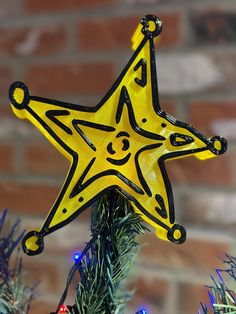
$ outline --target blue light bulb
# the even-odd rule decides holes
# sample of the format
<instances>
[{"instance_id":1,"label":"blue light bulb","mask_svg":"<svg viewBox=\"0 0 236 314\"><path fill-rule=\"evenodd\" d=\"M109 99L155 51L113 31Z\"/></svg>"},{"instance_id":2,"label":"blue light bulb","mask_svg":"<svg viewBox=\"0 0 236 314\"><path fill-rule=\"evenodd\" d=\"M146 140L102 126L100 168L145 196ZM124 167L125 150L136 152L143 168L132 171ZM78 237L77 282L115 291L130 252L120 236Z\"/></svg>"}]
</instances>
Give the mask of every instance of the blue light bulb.
<instances>
[{"instance_id":1,"label":"blue light bulb","mask_svg":"<svg viewBox=\"0 0 236 314\"><path fill-rule=\"evenodd\" d=\"M144 309L143 309L139 310L140 311L136 314L147 314L147 311Z\"/></svg>"},{"instance_id":2,"label":"blue light bulb","mask_svg":"<svg viewBox=\"0 0 236 314\"><path fill-rule=\"evenodd\" d=\"M76 255L75 253L73 257L75 262L77 262L79 259L81 255L80 253L76 253Z\"/></svg>"}]
</instances>

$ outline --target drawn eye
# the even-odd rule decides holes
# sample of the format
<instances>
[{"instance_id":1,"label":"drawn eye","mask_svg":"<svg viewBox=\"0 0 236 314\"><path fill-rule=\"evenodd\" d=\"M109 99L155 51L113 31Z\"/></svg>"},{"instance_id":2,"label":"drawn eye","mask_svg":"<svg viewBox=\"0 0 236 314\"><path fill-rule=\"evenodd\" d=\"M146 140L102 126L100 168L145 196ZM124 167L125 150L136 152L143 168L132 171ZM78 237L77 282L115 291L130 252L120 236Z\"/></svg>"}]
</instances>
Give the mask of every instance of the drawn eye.
<instances>
[{"instance_id":1,"label":"drawn eye","mask_svg":"<svg viewBox=\"0 0 236 314\"><path fill-rule=\"evenodd\" d=\"M112 143L110 142L107 147L107 149L108 153L112 155L116 153L116 152L113 148Z\"/></svg>"},{"instance_id":2,"label":"drawn eye","mask_svg":"<svg viewBox=\"0 0 236 314\"><path fill-rule=\"evenodd\" d=\"M173 133L175 134L171 134L170 139L171 144L174 146L181 146L192 143L193 141L194 143L194 139L192 137L185 135L177 133Z\"/></svg>"},{"instance_id":3,"label":"drawn eye","mask_svg":"<svg viewBox=\"0 0 236 314\"><path fill-rule=\"evenodd\" d=\"M130 145L129 141L127 139L123 139L122 142L123 142L123 146L122 150L125 151L127 151L129 149Z\"/></svg>"}]
</instances>

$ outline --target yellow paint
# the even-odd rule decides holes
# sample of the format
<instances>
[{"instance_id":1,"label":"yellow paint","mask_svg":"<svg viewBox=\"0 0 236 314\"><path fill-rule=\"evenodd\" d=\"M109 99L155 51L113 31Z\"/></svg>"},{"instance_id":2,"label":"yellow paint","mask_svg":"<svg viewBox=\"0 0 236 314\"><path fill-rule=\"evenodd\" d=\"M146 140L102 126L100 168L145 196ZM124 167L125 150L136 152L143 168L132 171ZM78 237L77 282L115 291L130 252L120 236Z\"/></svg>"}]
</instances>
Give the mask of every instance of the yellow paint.
<instances>
[{"instance_id":1,"label":"yellow paint","mask_svg":"<svg viewBox=\"0 0 236 314\"><path fill-rule=\"evenodd\" d=\"M24 91L22 89L18 88L15 90L14 96L17 102L20 104L23 102L24 96Z\"/></svg>"},{"instance_id":2,"label":"yellow paint","mask_svg":"<svg viewBox=\"0 0 236 314\"><path fill-rule=\"evenodd\" d=\"M36 236L33 236L27 240L26 243L27 248L32 251L37 251L39 247L37 243L38 239Z\"/></svg>"},{"instance_id":3,"label":"yellow paint","mask_svg":"<svg viewBox=\"0 0 236 314\"><path fill-rule=\"evenodd\" d=\"M215 141L214 144L215 149L217 150L221 150L222 146L221 142L219 141Z\"/></svg>"}]
</instances>

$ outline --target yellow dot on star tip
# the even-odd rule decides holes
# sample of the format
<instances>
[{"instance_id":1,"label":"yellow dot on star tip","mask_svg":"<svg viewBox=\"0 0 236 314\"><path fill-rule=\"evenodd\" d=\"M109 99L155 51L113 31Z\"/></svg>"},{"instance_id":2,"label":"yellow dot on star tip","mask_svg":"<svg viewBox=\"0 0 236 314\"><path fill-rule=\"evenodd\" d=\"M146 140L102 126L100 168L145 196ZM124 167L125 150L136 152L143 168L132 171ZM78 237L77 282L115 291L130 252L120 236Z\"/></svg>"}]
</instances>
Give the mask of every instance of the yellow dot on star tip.
<instances>
[{"instance_id":1,"label":"yellow dot on star tip","mask_svg":"<svg viewBox=\"0 0 236 314\"><path fill-rule=\"evenodd\" d=\"M38 250L39 246L37 244L38 237L34 236L33 236L28 239L27 240L25 244L25 245L27 248L28 249L32 251L34 251Z\"/></svg>"},{"instance_id":2,"label":"yellow dot on star tip","mask_svg":"<svg viewBox=\"0 0 236 314\"><path fill-rule=\"evenodd\" d=\"M180 230L175 230L173 235L174 239L178 240L179 239L181 238L181 234Z\"/></svg>"},{"instance_id":3,"label":"yellow dot on star tip","mask_svg":"<svg viewBox=\"0 0 236 314\"><path fill-rule=\"evenodd\" d=\"M149 21L148 24L148 30L152 32L154 32L156 29L156 23L153 21Z\"/></svg>"},{"instance_id":4,"label":"yellow dot on star tip","mask_svg":"<svg viewBox=\"0 0 236 314\"><path fill-rule=\"evenodd\" d=\"M214 148L218 150L221 150L222 146L221 142L218 140L214 142Z\"/></svg>"},{"instance_id":5,"label":"yellow dot on star tip","mask_svg":"<svg viewBox=\"0 0 236 314\"><path fill-rule=\"evenodd\" d=\"M14 97L15 101L19 104L23 104L22 103L24 99L24 90L21 88L16 88L14 92Z\"/></svg>"}]
</instances>

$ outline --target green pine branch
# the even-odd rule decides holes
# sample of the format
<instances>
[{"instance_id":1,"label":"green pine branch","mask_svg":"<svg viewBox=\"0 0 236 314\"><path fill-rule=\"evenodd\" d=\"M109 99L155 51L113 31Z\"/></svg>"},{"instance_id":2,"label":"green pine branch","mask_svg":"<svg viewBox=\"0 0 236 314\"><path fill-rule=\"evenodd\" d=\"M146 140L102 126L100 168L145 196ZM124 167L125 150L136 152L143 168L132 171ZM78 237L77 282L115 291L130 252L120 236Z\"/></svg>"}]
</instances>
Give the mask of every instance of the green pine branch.
<instances>
[{"instance_id":1,"label":"green pine branch","mask_svg":"<svg viewBox=\"0 0 236 314\"><path fill-rule=\"evenodd\" d=\"M7 214L7 210L5 210L0 218L0 314L24 314L28 313L31 301L32 301L34 289L33 287L29 287L25 282L25 277L23 274L23 268L22 259L16 254L14 266L10 267L10 260L13 254L17 249L19 243L23 236L23 232L19 234L19 228L20 224L18 220L14 225L13 225L8 233L4 234L3 229Z\"/></svg>"},{"instance_id":2,"label":"green pine branch","mask_svg":"<svg viewBox=\"0 0 236 314\"><path fill-rule=\"evenodd\" d=\"M102 197L94 206L92 212L91 222L92 240L90 248L77 265L81 278L81 280L77 288L75 305L71 313L88 314L94 313L99 314L119 314L124 313L125 304L130 299L131 295L124 287L124 280L126 279L136 257L139 245L136 241L136 236L144 233L145 229L139 216L134 211L128 200L119 193L113 191Z\"/></svg>"},{"instance_id":3,"label":"green pine branch","mask_svg":"<svg viewBox=\"0 0 236 314\"><path fill-rule=\"evenodd\" d=\"M217 280L212 276L213 285L209 286L208 294L210 301L210 309L206 305L201 303L201 310L197 313L202 314L208 314L212 313L217 314L227 313L232 314L236 314L236 258L226 254L226 256L223 260L223 262L226 266L226 268L222 270L216 270L217 276ZM223 278L223 274L225 274L227 279L234 286L230 287Z\"/></svg>"}]
</instances>

